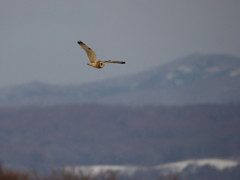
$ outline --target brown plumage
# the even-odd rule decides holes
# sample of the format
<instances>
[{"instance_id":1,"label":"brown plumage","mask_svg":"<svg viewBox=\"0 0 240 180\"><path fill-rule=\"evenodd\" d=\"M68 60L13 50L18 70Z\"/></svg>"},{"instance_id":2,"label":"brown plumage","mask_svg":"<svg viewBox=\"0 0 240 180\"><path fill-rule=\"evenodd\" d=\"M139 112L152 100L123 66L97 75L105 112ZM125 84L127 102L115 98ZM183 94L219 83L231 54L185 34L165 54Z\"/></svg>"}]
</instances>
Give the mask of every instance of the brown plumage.
<instances>
[{"instance_id":1,"label":"brown plumage","mask_svg":"<svg viewBox=\"0 0 240 180\"><path fill-rule=\"evenodd\" d=\"M115 61L111 60L103 61L99 60L99 61L97 60L96 53L89 47L84 43L82 41L78 41L78 43L85 51L86 52L90 62L88 65L89 65L96 68L102 68L104 67L104 63L110 63L125 64L125 62L121 61Z\"/></svg>"}]
</instances>

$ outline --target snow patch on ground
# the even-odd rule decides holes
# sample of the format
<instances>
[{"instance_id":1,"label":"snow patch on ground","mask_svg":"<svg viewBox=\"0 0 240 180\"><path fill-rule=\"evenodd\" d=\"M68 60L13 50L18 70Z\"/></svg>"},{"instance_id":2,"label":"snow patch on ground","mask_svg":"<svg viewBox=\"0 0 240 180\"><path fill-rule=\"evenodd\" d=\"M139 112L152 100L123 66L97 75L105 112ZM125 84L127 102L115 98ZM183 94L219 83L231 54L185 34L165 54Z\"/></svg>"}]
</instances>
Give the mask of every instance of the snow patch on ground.
<instances>
[{"instance_id":1,"label":"snow patch on ground","mask_svg":"<svg viewBox=\"0 0 240 180\"><path fill-rule=\"evenodd\" d=\"M110 171L116 172L124 174L128 176L132 176L137 172L135 171L143 170L145 169L137 166L136 166L112 165L94 165L92 166L81 166L71 167L69 166L65 167L65 171L68 172L72 173L76 175L91 175L95 176Z\"/></svg>"},{"instance_id":2,"label":"snow patch on ground","mask_svg":"<svg viewBox=\"0 0 240 180\"><path fill-rule=\"evenodd\" d=\"M192 73L192 68L191 68L187 66L182 65L178 67L178 70L186 74Z\"/></svg>"},{"instance_id":3,"label":"snow patch on ground","mask_svg":"<svg viewBox=\"0 0 240 180\"><path fill-rule=\"evenodd\" d=\"M159 171L164 174L179 173L183 172L187 167L193 167L196 171L196 169L207 165L212 167L219 171L221 171L227 168L232 168L239 165L240 164L238 161L234 160L224 159L211 158L207 159L194 159L176 162L170 163L154 166L150 166L144 167L144 166L114 165L103 165L83 166L79 166L71 167L73 166L68 166L64 168L65 172L70 173L72 173L76 175L90 175L94 176L111 171L129 176L133 176L136 172L149 171Z\"/></svg>"},{"instance_id":4,"label":"snow patch on ground","mask_svg":"<svg viewBox=\"0 0 240 180\"><path fill-rule=\"evenodd\" d=\"M169 72L168 75L167 73L165 77L170 80L171 79L174 77L174 73L173 72Z\"/></svg>"},{"instance_id":5,"label":"snow patch on ground","mask_svg":"<svg viewBox=\"0 0 240 180\"><path fill-rule=\"evenodd\" d=\"M181 85L185 83L181 80L175 80L175 84L177 85Z\"/></svg>"},{"instance_id":6,"label":"snow patch on ground","mask_svg":"<svg viewBox=\"0 0 240 180\"><path fill-rule=\"evenodd\" d=\"M223 69L220 67L217 66L213 67L209 67L205 68L205 72L206 71L210 73L215 73L220 71Z\"/></svg>"},{"instance_id":7,"label":"snow patch on ground","mask_svg":"<svg viewBox=\"0 0 240 180\"><path fill-rule=\"evenodd\" d=\"M189 160L172 163L161 165L154 167L158 170L162 170L166 173L179 173L183 171L186 168L190 166L199 167L207 166L208 165L220 171L225 169L227 168L231 168L237 166L239 163L237 161L224 159L218 159L212 158L214 159L211 159Z\"/></svg>"},{"instance_id":8,"label":"snow patch on ground","mask_svg":"<svg viewBox=\"0 0 240 180\"><path fill-rule=\"evenodd\" d=\"M239 68L235 70L230 72L230 76L232 77L236 77L236 76L240 75L240 68Z\"/></svg>"}]
</instances>

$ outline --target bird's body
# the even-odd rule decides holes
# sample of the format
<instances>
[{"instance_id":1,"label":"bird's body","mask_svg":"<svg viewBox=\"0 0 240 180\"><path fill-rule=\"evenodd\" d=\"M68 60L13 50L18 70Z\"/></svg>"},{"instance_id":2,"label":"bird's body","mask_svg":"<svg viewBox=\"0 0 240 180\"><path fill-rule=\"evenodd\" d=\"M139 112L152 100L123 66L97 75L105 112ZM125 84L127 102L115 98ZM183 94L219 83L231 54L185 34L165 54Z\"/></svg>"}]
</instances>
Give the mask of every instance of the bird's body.
<instances>
[{"instance_id":1,"label":"bird's body","mask_svg":"<svg viewBox=\"0 0 240 180\"><path fill-rule=\"evenodd\" d=\"M111 60L103 61L99 60L98 62L96 55L96 54L92 49L82 42L80 41L78 41L78 43L85 51L86 52L90 62L88 65L89 65L96 68L103 68L105 63L112 63L125 64L125 62L121 61L115 61Z\"/></svg>"}]
</instances>

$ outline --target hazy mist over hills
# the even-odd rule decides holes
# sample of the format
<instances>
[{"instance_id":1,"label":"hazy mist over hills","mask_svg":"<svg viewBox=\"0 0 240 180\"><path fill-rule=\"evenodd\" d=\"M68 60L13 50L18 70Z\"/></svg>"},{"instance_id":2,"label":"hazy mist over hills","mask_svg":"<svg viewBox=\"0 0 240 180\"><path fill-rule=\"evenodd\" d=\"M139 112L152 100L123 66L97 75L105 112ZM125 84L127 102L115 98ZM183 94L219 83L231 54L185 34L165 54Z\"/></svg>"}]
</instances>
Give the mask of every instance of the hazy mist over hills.
<instances>
[{"instance_id":1,"label":"hazy mist over hills","mask_svg":"<svg viewBox=\"0 0 240 180\"><path fill-rule=\"evenodd\" d=\"M16 168L31 168L39 170L45 170L54 167L89 165L140 165L149 166L189 159L202 158L233 158L238 159L240 155L240 123L239 119L240 115L240 104L224 105L201 105L177 107L155 106L132 107L122 106L107 106L92 104L86 105L65 105L48 107L4 108L0 108L0 144L1 148L0 153L0 158L5 165Z\"/></svg>"},{"instance_id":2,"label":"hazy mist over hills","mask_svg":"<svg viewBox=\"0 0 240 180\"><path fill-rule=\"evenodd\" d=\"M190 179L212 177L216 179L236 179L240 176L239 171L240 143L240 58L227 55L205 54L207 55L197 54L184 57L144 72L98 82L76 85L61 86L35 82L12 87L0 88L0 159L5 166L18 169L35 169L39 171L47 171L52 168L67 167L83 167L88 169L94 167L106 169L106 165L112 168L128 169L124 173L129 172L132 168L153 167L149 172L151 177L160 173L159 168L156 172L155 167L159 167L162 173L171 172L185 165L179 176ZM223 161L235 164L228 168L228 164L224 164L225 169L213 169L221 166ZM179 166L175 166L175 161L180 161ZM208 162L200 166L199 162Z\"/></svg>"},{"instance_id":3,"label":"hazy mist over hills","mask_svg":"<svg viewBox=\"0 0 240 180\"><path fill-rule=\"evenodd\" d=\"M111 103L118 104L135 105L154 104L177 105L208 103L221 103L236 102L240 101L240 58L224 55L206 55L196 54L181 58L166 64L144 72L133 75L123 76L118 78L86 84L64 86L60 86L41 83L32 83L13 87L3 88L0 89L0 105L2 106L39 105L70 104L73 103L103 103L107 104Z\"/></svg>"},{"instance_id":4,"label":"hazy mist over hills","mask_svg":"<svg viewBox=\"0 0 240 180\"><path fill-rule=\"evenodd\" d=\"M11 175L16 171L27 170L43 173L68 167L72 170L84 168L88 172L98 172L107 168L119 170L123 175L136 174L132 179L145 180L159 179L176 180L175 173L180 180L240 180L240 35L240 0L205 0L201 1L179 0L126 0L116 1L104 0L100 1L74 0L42 1L12 0L10 1L0 1L0 156L0 180L5 172ZM83 49L77 44L81 40L96 52L98 60L112 60L125 61L126 65L108 64L102 69L96 69L88 66L89 60ZM62 179L54 174L45 179ZM167 174L166 178L160 175Z\"/></svg>"}]
</instances>

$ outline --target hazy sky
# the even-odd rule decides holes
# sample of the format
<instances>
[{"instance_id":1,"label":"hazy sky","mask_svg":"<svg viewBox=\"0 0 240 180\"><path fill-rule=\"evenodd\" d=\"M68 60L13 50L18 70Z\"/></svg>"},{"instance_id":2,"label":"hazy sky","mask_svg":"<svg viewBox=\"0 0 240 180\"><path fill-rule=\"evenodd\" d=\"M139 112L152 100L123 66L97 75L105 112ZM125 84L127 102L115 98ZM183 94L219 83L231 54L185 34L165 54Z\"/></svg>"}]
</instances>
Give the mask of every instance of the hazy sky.
<instances>
[{"instance_id":1,"label":"hazy sky","mask_svg":"<svg viewBox=\"0 0 240 180\"><path fill-rule=\"evenodd\" d=\"M58 84L78 84L84 82L90 82L146 70L161 64L192 53L225 53L240 57L240 0L234 0L113 0L43 0L39 1L27 0L0 0L0 87L36 81ZM86 65L88 61L86 54L77 43L80 39L94 49L99 59L126 60L126 65L107 64L104 69L96 69Z\"/></svg>"}]
</instances>

